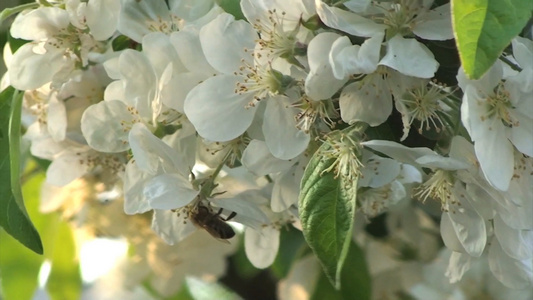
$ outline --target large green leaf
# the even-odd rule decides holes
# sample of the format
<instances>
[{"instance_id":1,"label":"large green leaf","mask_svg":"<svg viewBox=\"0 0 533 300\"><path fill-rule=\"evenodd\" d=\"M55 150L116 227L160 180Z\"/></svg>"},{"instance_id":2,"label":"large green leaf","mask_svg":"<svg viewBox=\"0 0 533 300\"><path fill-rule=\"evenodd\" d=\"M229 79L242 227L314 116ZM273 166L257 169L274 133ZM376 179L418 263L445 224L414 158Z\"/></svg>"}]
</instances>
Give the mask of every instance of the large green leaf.
<instances>
[{"instance_id":1,"label":"large green leaf","mask_svg":"<svg viewBox=\"0 0 533 300\"><path fill-rule=\"evenodd\" d=\"M6 299L28 300L32 298L37 286L39 271L46 255L48 255L51 248L50 242L55 234L55 230L58 217L52 214L44 215L38 212L41 185L45 178L44 173L38 173L26 180L22 189L28 213L34 222L36 227L41 234L46 251L45 256L39 255L25 247L4 231L0 229L0 281L2 289L2 296ZM30 163L26 169L27 174L35 167L35 164Z\"/></svg>"},{"instance_id":2,"label":"large green leaf","mask_svg":"<svg viewBox=\"0 0 533 300\"><path fill-rule=\"evenodd\" d=\"M80 299L82 283L79 262L77 258L77 253L72 231L69 225L65 222L59 222L57 229L53 248L53 252L51 256L51 271L46 286L46 288L52 300L73 299Z\"/></svg>"},{"instance_id":3,"label":"large green leaf","mask_svg":"<svg viewBox=\"0 0 533 300\"><path fill-rule=\"evenodd\" d=\"M316 284L311 298L312 300L327 299L343 299L348 300L352 299L363 300L367 300L371 299L371 278L366 263L366 259L363 251L358 245L352 242L341 274L341 285L342 287L340 291L334 289L323 272Z\"/></svg>"},{"instance_id":4,"label":"large green leaf","mask_svg":"<svg viewBox=\"0 0 533 300\"><path fill-rule=\"evenodd\" d=\"M16 92L11 86L0 93L0 203L0 225L7 232L28 248L39 254L43 254L43 247L38 233L29 219L24 204L20 184L20 126L22 99L23 94Z\"/></svg>"},{"instance_id":5,"label":"large green leaf","mask_svg":"<svg viewBox=\"0 0 533 300\"><path fill-rule=\"evenodd\" d=\"M452 18L457 46L465 73L472 79L479 79L492 65L514 37L518 35L532 15L533 1L529 0L452 0Z\"/></svg>"},{"instance_id":6,"label":"large green leaf","mask_svg":"<svg viewBox=\"0 0 533 300\"><path fill-rule=\"evenodd\" d=\"M327 277L338 290L340 286L340 276L344 261L348 253L352 232L355 210L357 181L345 182L342 176L335 178L334 172L324 172L334 163L334 158L325 158L321 155L331 146L325 142L315 153L307 166L302 179L299 203L299 210L304 236L309 245L319 260Z\"/></svg>"},{"instance_id":7,"label":"large green leaf","mask_svg":"<svg viewBox=\"0 0 533 300\"><path fill-rule=\"evenodd\" d=\"M302 234L302 232L292 227L289 227L288 229L280 231L280 243L278 253L273 263L270 268L273 274L279 279L285 278L288 274L293 263L297 257L303 253L303 250L308 249Z\"/></svg>"}]
</instances>

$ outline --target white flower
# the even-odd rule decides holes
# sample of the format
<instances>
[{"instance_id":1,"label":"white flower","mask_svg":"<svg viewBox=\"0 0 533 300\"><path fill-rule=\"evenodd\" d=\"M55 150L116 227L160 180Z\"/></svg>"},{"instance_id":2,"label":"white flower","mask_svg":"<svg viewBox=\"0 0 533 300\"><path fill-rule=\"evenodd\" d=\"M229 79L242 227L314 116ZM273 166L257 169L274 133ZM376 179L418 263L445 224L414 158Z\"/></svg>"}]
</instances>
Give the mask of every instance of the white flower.
<instances>
[{"instance_id":1,"label":"white flower","mask_svg":"<svg viewBox=\"0 0 533 300\"><path fill-rule=\"evenodd\" d=\"M186 99L184 108L187 116L201 136L210 141L229 141L241 135L251 126L256 113L260 108L261 102L267 102L263 120L262 129L266 143L274 156L283 159L290 159L298 155L306 148L309 141L309 135L298 128L294 117L297 113L296 109L290 105L295 101L285 96L281 95L287 87L286 76L272 68L267 62L263 63L251 52L256 46L257 35L252 26L244 21L236 21L230 14L222 14L200 30L200 39L204 53L211 66L222 74L209 78L191 90ZM228 50L223 52L219 51L221 47Z\"/></svg>"},{"instance_id":2,"label":"white flower","mask_svg":"<svg viewBox=\"0 0 533 300\"><path fill-rule=\"evenodd\" d=\"M524 69L520 74L504 79L501 62L497 61L485 75L479 81L468 80L461 68L457 77L460 85L464 92L463 101L461 108L461 116L463 124L468 131L475 144L475 150L483 171L488 181L496 188L502 191L507 191L514 172L514 147L528 156L533 156L533 146L530 142L533 138L533 103L530 99L533 83L533 77L529 74L533 73L533 66L523 56L533 53L533 47L529 42L529 48L525 46L524 40L516 41L512 44L523 61ZM529 52L523 50L528 49Z\"/></svg>"},{"instance_id":3,"label":"white flower","mask_svg":"<svg viewBox=\"0 0 533 300\"><path fill-rule=\"evenodd\" d=\"M155 130L160 124L164 126L171 124L187 127L187 122L179 112L168 107L180 109L182 99L173 91L182 89L186 91L197 81L186 81L181 74L188 73L187 69L183 66L168 36L161 33L153 33L143 37L143 53L129 49L123 51L116 60L105 64L108 74L117 80L108 85L105 94L105 100L88 108L82 118L82 131L89 145L96 150L104 152L120 152L129 149L128 138L129 129L136 123L143 123ZM196 76L197 80L203 77Z\"/></svg>"},{"instance_id":4,"label":"white flower","mask_svg":"<svg viewBox=\"0 0 533 300\"><path fill-rule=\"evenodd\" d=\"M156 0L145 0L141 1L131 0L121 0L122 4L118 24L118 31L137 42L141 43L144 36L152 32L159 32L167 34L181 30L187 23L193 23L197 25L201 25L208 22L221 12L221 9L215 5L213 0L206 0L194 1L188 0L184 1L180 0L170 0L167 7L167 3Z\"/></svg>"},{"instance_id":5,"label":"white flower","mask_svg":"<svg viewBox=\"0 0 533 300\"><path fill-rule=\"evenodd\" d=\"M365 37L373 37L381 34L385 35L387 43L387 53L381 60L379 64L388 66L406 75L423 78L431 78L437 69L438 64L433 55L425 46L414 39L405 37L410 37L414 34L427 40L444 40L453 38L449 5L443 5L433 10L429 10L433 1L428 1L423 3L400 1L394 3L384 2L372 2L369 6L368 3L356 8L356 13L329 6L321 1L317 0L316 5L317 12L323 22L328 26L356 36Z\"/></svg>"},{"instance_id":6,"label":"white flower","mask_svg":"<svg viewBox=\"0 0 533 300\"><path fill-rule=\"evenodd\" d=\"M14 55L8 67L10 81L13 86L22 90L29 90L37 88L48 82L53 81L53 85L57 86L68 80L69 75L74 69L88 66L89 52L103 52L105 48L104 44L97 41L108 39L113 34L116 27L116 14L119 8L118 0L109 1L103 6L100 0L86 4L73 0L67 2L68 11L57 7L41 7L37 9L19 14L15 20L11 29L11 33L13 37L32 41L22 46Z\"/></svg>"}]
</instances>

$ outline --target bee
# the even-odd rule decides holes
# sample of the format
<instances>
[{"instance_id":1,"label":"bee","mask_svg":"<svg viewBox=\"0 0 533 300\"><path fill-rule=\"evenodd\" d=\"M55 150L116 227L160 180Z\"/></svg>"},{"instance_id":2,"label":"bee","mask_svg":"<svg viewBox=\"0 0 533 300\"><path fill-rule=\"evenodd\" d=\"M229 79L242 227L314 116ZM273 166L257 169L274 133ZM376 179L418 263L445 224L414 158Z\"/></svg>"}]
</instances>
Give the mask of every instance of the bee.
<instances>
[{"instance_id":1,"label":"bee","mask_svg":"<svg viewBox=\"0 0 533 300\"><path fill-rule=\"evenodd\" d=\"M212 236L217 239L222 240L226 240L232 238L235 234L233 228L229 225L225 222L230 220L237 215L233 212L225 219L220 216L223 210L221 207L217 213L213 213L208 207L202 205L198 205L195 210L191 216L191 220L195 225L204 229Z\"/></svg>"}]
</instances>

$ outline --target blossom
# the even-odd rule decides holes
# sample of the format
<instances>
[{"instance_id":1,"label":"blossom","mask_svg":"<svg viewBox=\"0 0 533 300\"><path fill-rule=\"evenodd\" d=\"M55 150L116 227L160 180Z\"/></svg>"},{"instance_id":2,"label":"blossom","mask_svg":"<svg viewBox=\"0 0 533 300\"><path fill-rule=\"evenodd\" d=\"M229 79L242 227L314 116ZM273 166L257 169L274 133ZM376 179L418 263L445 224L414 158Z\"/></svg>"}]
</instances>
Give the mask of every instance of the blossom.
<instances>
[{"instance_id":1,"label":"blossom","mask_svg":"<svg viewBox=\"0 0 533 300\"><path fill-rule=\"evenodd\" d=\"M297 128L294 118L298 111L290 105L296 100L283 95L291 81L288 77L276 70L268 62L262 62L260 58L249 52L256 47L256 33L251 25L243 21L236 21L230 14L221 14L214 20L202 28L200 32L200 39L204 53L212 67L222 74L210 78L204 81L191 90L187 96L184 108L187 116L201 136L208 140L224 142L236 138L242 134L251 126L257 111L262 102L267 102L263 118L262 131L268 146L273 155L279 158L288 159L295 157L305 149L309 140L309 135ZM220 46L230 50L224 54L217 50Z\"/></svg>"},{"instance_id":2,"label":"blossom","mask_svg":"<svg viewBox=\"0 0 533 300\"><path fill-rule=\"evenodd\" d=\"M11 84L21 90L28 90L35 89L52 80L56 86L66 81L69 73L78 68L88 66L89 52L105 52L106 45L99 41L105 41L114 33L116 26L118 11L120 7L118 0L106 1L105 5L99 0L87 4L72 0L67 2L67 10L56 7L40 7L34 10L24 12L18 15L11 29L11 33L13 37L31 41L20 48L14 55L8 67L8 71ZM28 24L40 24L35 26L28 26Z\"/></svg>"},{"instance_id":3,"label":"blossom","mask_svg":"<svg viewBox=\"0 0 533 300\"><path fill-rule=\"evenodd\" d=\"M504 78L501 64L498 60L480 80L468 80L461 68L458 75L459 86L464 90L463 102L461 109L461 116L463 124L468 131L475 144L476 153L484 173L489 182L496 188L502 191L507 190L514 171L514 147L528 156L533 156L533 148L530 142L533 137L533 120L531 116L533 112L533 103L529 101L531 88L533 81L530 75L532 66L529 61L524 59L526 55L533 53L533 46L524 40L517 40L513 44L525 70L514 76Z\"/></svg>"}]
</instances>

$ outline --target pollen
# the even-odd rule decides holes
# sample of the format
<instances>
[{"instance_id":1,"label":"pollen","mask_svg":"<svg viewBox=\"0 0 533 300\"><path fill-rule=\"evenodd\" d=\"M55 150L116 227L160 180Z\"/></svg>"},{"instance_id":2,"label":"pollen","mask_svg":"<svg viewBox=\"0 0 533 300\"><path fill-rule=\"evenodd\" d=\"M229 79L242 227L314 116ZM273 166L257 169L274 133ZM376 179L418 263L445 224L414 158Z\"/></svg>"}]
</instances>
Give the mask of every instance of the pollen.
<instances>
[{"instance_id":1,"label":"pollen","mask_svg":"<svg viewBox=\"0 0 533 300\"><path fill-rule=\"evenodd\" d=\"M361 176L361 170L363 166L359 158L361 154L362 149L359 143L354 140L348 133L337 131L327 136L327 140L324 142L331 146L320 152L321 156L327 159L333 159L332 165L321 172L323 173L334 171L335 173L335 178L339 178L352 182Z\"/></svg>"},{"instance_id":2,"label":"pollen","mask_svg":"<svg viewBox=\"0 0 533 300\"><path fill-rule=\"evenodd\" d=\"M429 130L433 127L437 132L441 132L445 127L444 123L441 118L441 116L447 115L441 104L442 100L447 97L447 93L443 93L443 88L435 83L431 82L428 84L423 84L408 91L402 97L397 99L402 105L405 110L401 112L404 114L405 121L404 128L410 128L415 120L420 123L418 130L419 134L424 130Z\"/></svg>"},{"instance_id":3,"label":"pollen","mask_svg":"<svg viewBox=\"0 0 533 300\"><path fill-rule=\"evenodd\" d=\"M488 111L486 115L482 116L486 119L495 118L499 118L503 124L507 127L516 127L520 125L518 121L513 118L509 110L514 109L514 108L510 100L510 94L505 88L501 81L495 88L493 95L489 96L486 100L488 104Z\"/></svg>"},{"instance_id":4,"label":"pollen","mask_svg":"<svg viewBox=\"0 0 533 300\"><path fill-rule=\"evenodd\" d=\"M419 198L422 202L426 201L428 197L437 200L441 201L441 209L446 212L450 211L450 207L453 205L460 205L460 201L453 191L454 185L455 183L454 174L452 171L442 170L436 170L429 179L416 189L415 196Z\"/></svg>"}]
</instances>

